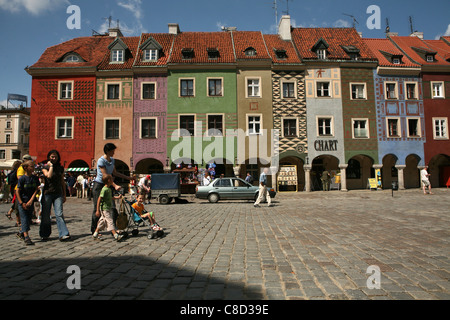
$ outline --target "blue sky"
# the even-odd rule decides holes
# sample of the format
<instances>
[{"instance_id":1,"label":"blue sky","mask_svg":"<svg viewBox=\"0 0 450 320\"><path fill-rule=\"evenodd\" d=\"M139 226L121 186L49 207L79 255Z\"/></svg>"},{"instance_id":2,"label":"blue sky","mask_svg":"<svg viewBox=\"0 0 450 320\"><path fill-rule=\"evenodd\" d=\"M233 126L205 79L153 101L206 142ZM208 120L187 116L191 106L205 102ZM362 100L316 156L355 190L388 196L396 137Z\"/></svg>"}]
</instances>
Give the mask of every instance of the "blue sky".
<instances>
[{"instance_id":1,"label":"blue sky","mask_svg":"<svg viewBox=\"0 0 450 320\"><path fill-rule=\"evenodd\" d=\"M168 32L168 23L179 23L182 31L219 31L222 26L236 27L240 30L261 31L265 33L276 33L276 17L274 8L274 0L194 0L188 1L182 0L51 0L0 0L0 32L2 39L2 46L0 56L0 104L5 105L8 93L27 95L31 101L31 77L24 71L25 67L34 64L46 48L73 38L92 35L92 31L105 32L108 25L106 18L112 16L114 26L118 20L125 35L138 35L142 32ZM354 23L348 15L353 15L357 21L356 28L366 37L385 38L386 17L389 19L390 29L404 36L410 34L409 16L413 17L414 26L416 30L424 32L426 39L435 39L442 35L450 35L450 0L434 0L432 6L420 0L364 0L360 1L346 0L325 0L319 1L289 0L289 11L293 25L297 27L350 27ZM81 29L68 30L67 21L71 15L66 12L70 5L77 5L81 12ZM373 12L367 10L372 4L380 8L381 28L370 30L366 24ZM287 11L287 0L277 0L278 18Z\"/></svg>"}]
</instances>

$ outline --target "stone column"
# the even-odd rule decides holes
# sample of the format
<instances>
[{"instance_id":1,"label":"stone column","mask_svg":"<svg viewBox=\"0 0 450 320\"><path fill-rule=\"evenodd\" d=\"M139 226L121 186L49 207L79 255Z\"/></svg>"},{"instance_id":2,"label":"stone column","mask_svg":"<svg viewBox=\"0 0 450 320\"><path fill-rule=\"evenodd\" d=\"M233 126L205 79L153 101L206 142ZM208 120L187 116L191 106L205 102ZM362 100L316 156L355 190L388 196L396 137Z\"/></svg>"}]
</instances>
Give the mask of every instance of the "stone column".
<instances>
[{"instance_id":1,"label":"stone column","mask_svg":"<svg viewBox=\"0 0 450 320\"><path fill-rule=\"evenodd\" d=\"M311 179L310 174L312 167L312 165L304 165L305 177L305 191L307 192L311 192Z\"/></svg>"},{"instance_id":2,"label":"stone column","mask_svg":"<svg viewBox=\"0 0 450 320\"><path fill-rule=\"evenodd\" d=\"M348 164L342 164L344 165L339 165L339 169L341 170L341 191L346 192L348 191L347 188L346 174L346 170L348 166Z\"/></svg>"},{"instance_id":3,"label":"stone column","mask_svg":"<svg viewBox=\"0 0 450 320\"><path fill-rule=\"evenodd\" d=\"M404 170L406 167L406 165L397 165L395 166L398 171L398 184L399 190L405 190L404 177Z\"/></svg>"}]
</instances>

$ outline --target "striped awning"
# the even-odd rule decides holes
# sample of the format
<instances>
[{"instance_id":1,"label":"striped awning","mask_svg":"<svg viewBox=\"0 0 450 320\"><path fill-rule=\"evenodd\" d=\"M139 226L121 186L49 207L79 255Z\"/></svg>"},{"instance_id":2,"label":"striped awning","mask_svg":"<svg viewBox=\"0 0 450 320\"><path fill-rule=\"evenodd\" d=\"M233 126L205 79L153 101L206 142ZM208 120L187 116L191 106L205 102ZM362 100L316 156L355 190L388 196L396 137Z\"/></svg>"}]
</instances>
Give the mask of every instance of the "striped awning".
<instances>
[{"instance_id":1,"label":"striped awning","mask_svg":"<svg viewBox=\"0 0 450 320\"><path fill-rule=\"evenodd\" d=\"M69 168L65 171L70 172L86 172L90 170L89 168Z\"/></svg>"}]
</instances>

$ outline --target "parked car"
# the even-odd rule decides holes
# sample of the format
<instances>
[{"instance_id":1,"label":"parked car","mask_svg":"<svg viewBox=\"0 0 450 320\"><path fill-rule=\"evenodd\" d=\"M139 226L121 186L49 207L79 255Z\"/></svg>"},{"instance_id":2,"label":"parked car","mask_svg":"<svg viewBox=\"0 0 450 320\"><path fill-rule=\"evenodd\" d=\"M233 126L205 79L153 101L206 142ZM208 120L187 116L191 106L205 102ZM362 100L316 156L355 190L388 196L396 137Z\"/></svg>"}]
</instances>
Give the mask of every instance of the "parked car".
<instances>
[{"instance_id":1,"label":"parked car","mask_svg":"<svg viewBox=\"0 0 450 320\"><path fill-rule=\"evenodd\" d=\"M259 186L253 186L242 179L233 177L234 178L218 178L214 180L207 186L198 186L196 189L196 197L200 199L208 199L212 203L216 203L220 200L251 200L255 201L257 199L259 192ZM276 196L276 191L272 188L268 190L272 199Z\"/></svg>"}]
</instances>

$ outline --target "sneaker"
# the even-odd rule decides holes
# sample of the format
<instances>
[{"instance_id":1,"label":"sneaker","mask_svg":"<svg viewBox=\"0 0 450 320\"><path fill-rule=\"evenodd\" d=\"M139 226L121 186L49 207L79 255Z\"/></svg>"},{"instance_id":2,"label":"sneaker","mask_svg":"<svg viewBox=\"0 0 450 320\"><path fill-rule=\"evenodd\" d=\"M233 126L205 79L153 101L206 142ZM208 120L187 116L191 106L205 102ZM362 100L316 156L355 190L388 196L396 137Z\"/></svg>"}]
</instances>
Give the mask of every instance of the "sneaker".
<instances>
[{"instance_id":1,"label":"sneaker","mask_svg":"<svg viewBox=\"0 0 450 320\"><path fill-rule=\"evenodd\" d=\"M100 234L95 235L94 233L93 238L95 241L103 241L102 235Z\"/></svg>"},{"instance_id":2,"label":"sneaker","mask_svg":"<svg viewBox=\"0 0 450 320\"><path fill-rule=\"evenodd\" d=\"M62 241L62 242L70 240L71 237L68 235L62 237L61 236L60 241Z\"/></svg>"},{"instance_id":3,"label":"sneaker","mask_svg":"<svg viewBox=\"0 0 450 320\"><path fill-rule=\"evenodd\" d=\"M16 235L19 239L23 241L24 239L25 241L25 238L23 234L24 233L19 233L21 232L17 233Z\"/></svg>"},{"instance_id":4,"label":"sneaker","mask_svg":"<svg viewBox=\"0 0 450 320\"><path fill-rule=\"evenodd\" d=\"M255 209L256 208L257 208L261 207L257 204L254 204Z\"/></svg>"},{"instance_id":5,"label":"sneaker","mask_svg":"<svg viewBox=\"0 0 450 320\"><path fill-rule=\"evenodd\" d=\"M117 238L116 236L115 239L117 242L121 242L121 240L122 240L124 236L120 234L117 234Z\"/></svg>"}]
</instances>

